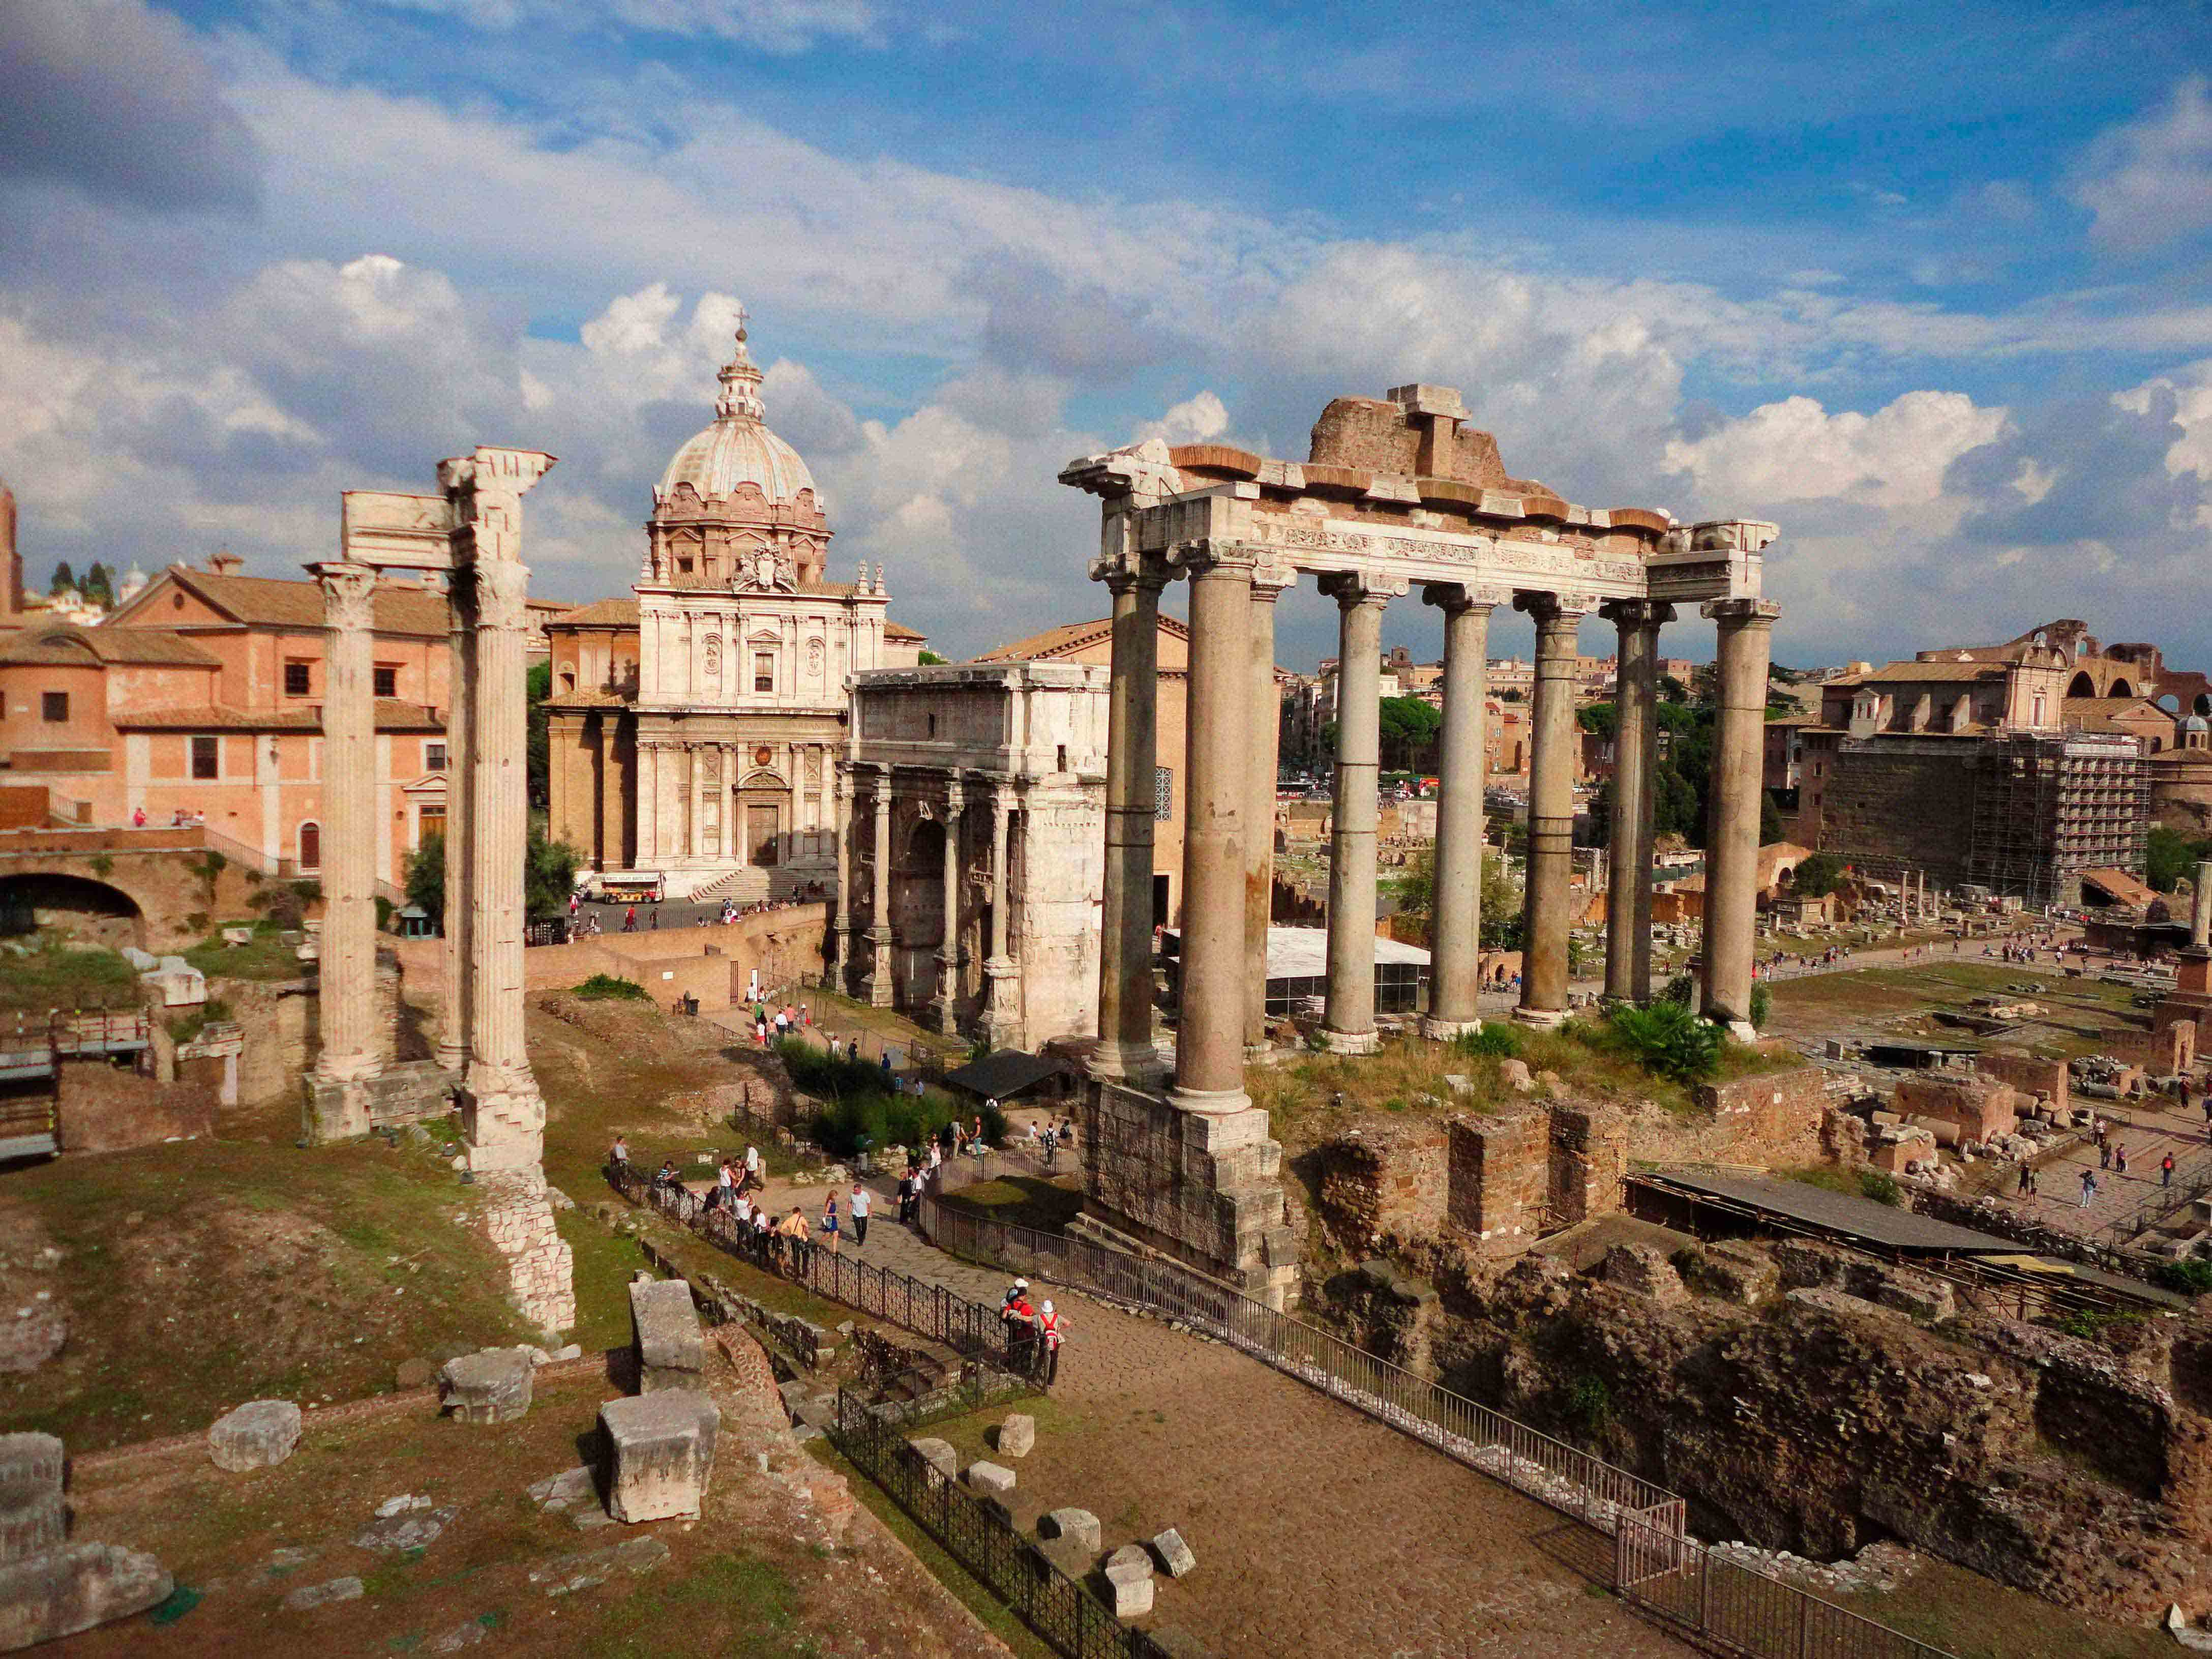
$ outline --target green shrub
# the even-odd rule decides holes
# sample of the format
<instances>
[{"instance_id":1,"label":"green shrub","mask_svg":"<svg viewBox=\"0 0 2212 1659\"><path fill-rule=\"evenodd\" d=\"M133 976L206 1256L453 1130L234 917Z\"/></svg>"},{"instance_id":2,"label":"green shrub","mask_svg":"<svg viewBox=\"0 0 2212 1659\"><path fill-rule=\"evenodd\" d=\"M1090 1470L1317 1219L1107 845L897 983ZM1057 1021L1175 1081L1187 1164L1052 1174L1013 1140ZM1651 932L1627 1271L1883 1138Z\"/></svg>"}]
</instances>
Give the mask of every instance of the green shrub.
<instances>
[{"instance_id":1,"label":"green shrub","mask_svg":"<svg viewBox=\"0 0 2212 1659\"><path fill-rule=\"evenodd\" d=\"M1658 995L1658 1001L1689 1007L1692 1004L1695 989L1693 975L1685 971L1678 973L1669 979Z\"/></svg>"},{"instance_id":2,"label":"green shrub","mask_svg":"<svg viewBox=\"0 0 2212 1659\"><path fill-rule=\"evenodd\" d=\"M383 931L387 930L396 908L391 900L380 894L374 896L377 930Z\"/></svg>"},{"instance_id":3,"label":"green shrub","mask_svg":"<svg viewBox=\"0 0 2212 1659\"><path fill-rule=\"evenodd\" d=\"M1719 1028L1697 1016L1684 1004L1660 1000L1644 1009L1621 1006L1612 1012L1609 1020L1611 1033L1623 1048L1650 1073L1689 1085L1711 1078L1719 1068L1723 1034Z\"/></svg>"},{"instance_id":4,"label":"green shrub","mask_svg":"<svg viewBox=\"0 0 2212 1659\"><path fill-rule=\"evenodd\" d=\"M1484 1024L1478 1031L1461 1034L1453 1039L1451 1046L1455 1052L1471 1056L1483 1056L1503 1059L1519 1056L1522 1045L1520 1029L1499 1020Z\"/></svg>"},{"instance_id":5,"label":"green shrub","mask_svg":"<svg viewBox=\"0 0 2212 1659\"><path fill-rule=\"evenodd\" d=\"M1587 1433L1595 1435L1603 1430L1610 1419L1611 1411L1609 1389L1603 1378L1586 1373L1577 1376L1570 1391L1567 1402L1568 1413Z\"/></svg>"},{"instance_id":6,"label":"green shrub","mask_svg":"<svg viewBox=\"0 0 2212 1659\"><path fill-rule=\"evenodd\" d=\"M1748 1012L1749 1023L1757 1030L1764 1030L1771 1015L1771 996L1769 986L1763 981L1754 986L1751 994Z\"/></svg>"},{"instance_id":7,"label":"green shrub","mask_svg":"<svg viewBox=\"0 0 2212 1659\"><path fill-rule=\"evenodd\" d=\"M626 979L601 973L593 975L575 987L573 994L580 1000L649 1000L648 994L641 985Z\"/></svg>"},{"instance_id":8,"label":"green shrub","mask_svg":"<svg viewBox=\"0 0 2212 1659\"><path fill-rule=\"evenodd\" d=\"M1874 1201L1891 1206L1901 1206L1904 1200L1904 1194L1897 1182L1887 1173L1875 1169L1861 1171L1859 1178L1860 1195Z\"/></svg>"},{"instance_id":9,"label":"green shrub","mask_svg":"<svg viewBox=\"0 0 2212 1659\"><path fill-rule=\"evenodd\" d=\"M2154 1271L2154 1280L2165 1288L2193 1297L2212 1291L2212 1261L2192 1256L2160 1263Z\"/></svg>"}]
</instances>

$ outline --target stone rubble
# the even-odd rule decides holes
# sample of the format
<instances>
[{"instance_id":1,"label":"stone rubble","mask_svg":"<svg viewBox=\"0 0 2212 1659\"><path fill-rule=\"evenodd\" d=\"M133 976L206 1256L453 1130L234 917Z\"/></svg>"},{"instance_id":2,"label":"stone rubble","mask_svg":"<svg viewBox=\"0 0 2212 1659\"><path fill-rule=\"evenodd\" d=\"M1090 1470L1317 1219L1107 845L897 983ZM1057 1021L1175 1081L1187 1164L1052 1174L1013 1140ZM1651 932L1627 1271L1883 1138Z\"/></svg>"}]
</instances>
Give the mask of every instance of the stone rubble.
<instances>
[{"instance_id":1,"label":"stone rubble","mask_svg":"<svg viewBox=\"0 0 2212 1659\"><path fill-rule=\"evenodd\" d=\"M1067 1539L1096 1553L1103 1545L1101 1524L1096 1515L1085 1510L1070 1507L1054 1510L1041 1516L1037 1523L1040 1535L1047 1540Z\"/></svg>"},{"instance_id":2,"label":"stone rubble","mask_svg":"<svg viewBox=\"0 0 2212 1659\"><path fill-rule=\"evenodd\" d=\"M1036 1429L1034 1416L1014 1413L1009 1415L1000 1426L995 1438L995 1449L1003 1455L1012 1457L1024 1457L1035 1448Z\"/></svg>"},{"instance_id":3,"label":"stone rubble","mask_svg":"<svg viewBox=\"0 0 2212 1659\"><path fill-rule=\"evenodd\" d=\"M302 1586L289 1593L283 1599L283 1604L289 1610L301 1611L333 1602L359 1599L365 1594L363 1583L358 1577L343 1577L313 1585Z\"/></svg>"},{"instance_id":4,"label":"stone rubble","mask_svg":"<svg viewBox=\"0 0 2212 1659\"><path fill-rule=\"evenodd\" d=\"M544 1510L557 1511L594 1495L595 1486L592 1471L586 1466L578 1466L535 1482L528 1489L528 1496Z\"/></svg>"},{"instance_id":5,"label":"stone rubble","mask_svg":"<svg viewBox=\"0 0 2212 1659\"><path fill-rule=\"evenodd\" d=\"M1142 1616L1152 1611L1155 1592L1152 1556L1139 1544L1127 1544L1117 1549L1109 1555L1101 1571L1109 1590L1112 1609L1118 1619L1127 1620Z\"/></svg>"},{"instance_id":6,"label":"stone rubble","mask_svg":"<svg viewBox=\"0 0 2212 1659\"><path fill-rule=\"evenodd\" d=\"M207 1437L210 1456L217 1467L235 1474L283 1463L294 1453L300 1437L302 1419L300 1406L287 1401L265 1400L249 1402L231 1411L211 1425Z\"/></svg>"},{"instance_id":7,"label":"stone rubble","mask_svg":"<svg viewBox=\"0 0 2212 1659\"><path fill-rule=\"evenodd\" d=\"M1171 1578L1181 1579L1194 1571L1197 1565L1194 1554L1176 1528L1170 1528L1156 1535L1152 1540L1152 1548L1162 1568Z\"/></svg>"},{"instance_id":8,"label":"stone rubble","mask_svg":"<svg viewBox=\"0 0 2212 1659\"><path fill-rule=\"evenodd\" d=\"M604 1584L617 1570L638 1577L653 1571L670 1559L670 1547L659 1538L641 1537L605 1548L558 1559L529 1571L530 1583L544 1585L547 1596L558 1596Z\"/></svg>"},{"instance_id":9,"label":"stone rubble","mask_svg":"<svg viewBox=\"0 0 2212 1659\"><path fill-rule=\"evenodd\" d=\"M1013 1491L1018 1484L1014 1471L995 1463L979 1460L970 1463L966 1471L966 1481L971 1488L980 1492L993 1495L1002 1495Z\"/></svg>"},{"instance_id":10,"label":"stone rubble","mask_svg":"<svg viewBox=\"0 0 2212 1659\"><path fill-rule=\"evenodd\" d=\"M352 1541L356 1547L380 1552L398 1552L425 1548L440 1536L459 1512L457 1507L448 1506L428 1510L399 1512L374 1520L356 1535Z\"/></svg>"},{"instance_id":11,"label":"stone rubble","mask_svg":"<svg viewBox=\"0 0 2212 1659\"><path fill-rule=\"evenodd\" d=\"M526 1347L490 1347L448 1361L440 1371L439 1382L443 1407L459 1420L474 1423L495 1423L519 1419L526 1414L532 1403L533 1368Z\"/></svg>"}]
</instances>

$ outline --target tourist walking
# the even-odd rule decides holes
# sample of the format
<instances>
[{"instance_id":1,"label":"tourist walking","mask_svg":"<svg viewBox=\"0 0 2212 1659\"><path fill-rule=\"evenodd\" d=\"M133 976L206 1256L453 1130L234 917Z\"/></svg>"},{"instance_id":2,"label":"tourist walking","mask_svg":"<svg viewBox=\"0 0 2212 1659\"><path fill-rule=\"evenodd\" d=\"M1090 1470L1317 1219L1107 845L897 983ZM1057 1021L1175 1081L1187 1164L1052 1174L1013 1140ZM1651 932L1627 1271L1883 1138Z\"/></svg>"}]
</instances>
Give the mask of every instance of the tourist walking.
<instances>
[{"instance_id":1,"label":"tourist walking","mask_svg":"<svg viewBox=\"0 0 2212 1659\"><path fill-rule=\"evenodd\" d=\"M635 933L636 929L636 910L634 904L626 908L622 931L626 933Z\"/></svg>"},{"instance_id":2,"label":"tourist walking","mask_svg":"<svg viewBox=\"0 0 2212 1659\"><path fill-rule=\"evenodd\" d=\"M849 1212L856 1249L864 1247L872 1206L872 1194L856 1180L852 1186L848 1201Z\"/></svg>"},{"instance_id":3,"label":"tourist walking","mask_svg":"<svg viewBox=\"0 0 2212 1659\"><path fill-rule=\"evenodd\" d=\"M2100 1141L2100 1169L2108 1170L2112 1167L2112 1153L2111 1146Z\"/></svg>"},{"instance_id":4,"label":"tourist walking","mask_svg":"<svg viewBox=\"0 0 2212 1659\"><path fill-rule=\"evenodd\" d=\"M608 1156L611 1167L618 1178L628 1174L629 1155L625 1137L618 1132L611 1146Z\"/></svg>"},{"instance_id":5,"label":"tourist walking","mask_svg":"<svg viewBox=\"0 0 2212 1659\"><path fill-rule=\"evenodd\" d=\"M1044 1346L1044 1365L1043 1385L1048 1389L1056 1380L1057 1368L1062 1338L1062 1327L1052 1301L1045 1300L1041 1310L1040 1333Z\"/></svg>"},{"instance_id":6,"label":"tourist walking","mask_svg":"<svg viewBox=\"0 0 2212 1659\"><path fill-rule=\"evenodd\" d=\"M2170 1150L2161 1158L2160 1166L2161 1177L2160 1183L2161 1188L2170 1187L2175 1165L2175 1161Z\"/></svg>"},{"instance_id":7,"label":"tourist walking","mask_svg":"<svg viewBox=\"0 0 2212 1659\"><path fill-rule=\"evenodd\" d=\"M757 1146L749 1144L746 1148L744 1159L746 1183L750 1186L757 1187L763 1184L761 1155Z\"/></svg>"},{"instance_id":8,"label":"tourist walking","mask_svg":"<svg viewBox=\"0 0 2212 1659\"><path fill-rule=\"evenodd\" d=\"M802 1206L794 1205L788 1215L776 1230L781 1243L784 1261L794 1273L803 1273L811 1246L810 1233Z\"/></svg>"},{"instance_id":9,"label":"tourist walking","mask_svg":"<svg viewBox=\"0 0 2212 1659\"><path fill-rule=\"evenodd\" d=\"M2112 1166L2115 1173L2124 1177L2127 1172L2127 1156L2124 1143L2120 1143L2114 1148Z\"/></svg>"},{"instance_id":10,"label":"tourist walking","mask_svg":"<svg viewBox=\"0 0 2212 1659\"><path fill-rule=\"evenodd\" d=\"M2081 1192L2079 1206L2085 1209L2090 1206L2098 1189L2095 1173L2085 1168L2081 1177Z\"/></svg>"},{"instance_id":11,"label":"tourist walking","mask_svg":"<svg viewBox=\"0 0 2212 1659\"><path fill-rule=\"evenodd\" d=\"M839 1255L840 1222L836 1194L833 1191L826 1194L821 1229L827 1237L830 1254L834 1256Z\"/></svg>"},{"instance_id":12,"label":"tourist walking","mask_svg":"<svg viewBox=\"0 0 2212 1659\"><path fill-rule=\"evenodd\" d=\"M2017 1185L2016 1195L2024 1196L2029 1193L2031 1166L2026 1159L2022 1159L2020 1165Z\"/></svg>"}]
</instances>

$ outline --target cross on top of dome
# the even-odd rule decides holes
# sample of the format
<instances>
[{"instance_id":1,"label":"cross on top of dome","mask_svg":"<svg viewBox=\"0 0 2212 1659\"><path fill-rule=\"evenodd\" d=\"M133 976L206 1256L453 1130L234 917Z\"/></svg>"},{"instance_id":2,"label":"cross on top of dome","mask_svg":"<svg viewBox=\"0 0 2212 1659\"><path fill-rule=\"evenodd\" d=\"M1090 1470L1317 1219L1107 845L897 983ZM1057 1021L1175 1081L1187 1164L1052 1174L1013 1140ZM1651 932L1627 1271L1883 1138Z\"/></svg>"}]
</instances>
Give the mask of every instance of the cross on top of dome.
<instances>
[{"instance_id":1,"label":"cross on top of dome","mask_svg":"<svg viewBox=\"0 0 2212 1659\"><path fill-rule=\"evenodd\" d=\"M757 422L764 419L764 406L757 392L763 376L749 355L745 323L748 313L741 302L738 307L733 358L719 371L718 378L723 389L714 405L719 417L723 419L744 418Z\"/></svg>"}]
</instances>

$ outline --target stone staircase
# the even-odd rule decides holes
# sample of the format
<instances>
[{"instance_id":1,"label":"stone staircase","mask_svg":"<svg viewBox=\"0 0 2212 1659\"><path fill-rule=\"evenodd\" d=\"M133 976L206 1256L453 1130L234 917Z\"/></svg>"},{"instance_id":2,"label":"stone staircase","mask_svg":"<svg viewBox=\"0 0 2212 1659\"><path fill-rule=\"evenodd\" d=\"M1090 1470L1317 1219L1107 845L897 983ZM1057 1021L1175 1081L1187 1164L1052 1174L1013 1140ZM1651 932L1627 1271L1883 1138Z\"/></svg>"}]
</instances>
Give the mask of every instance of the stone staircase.
<instances>
[{"instance_id":1,"label":"stone staircase","mask_svg":"<svg viewBox=\"0 0 2212 1659\"><path fill-rule=\"evenodd\" d=\"M697 903L718 902L726 898L744 905L771 896L771 871L757 866L746 866L738 867L701 884L682 896L684 902Z\"/></svg>"}]
</instances>

